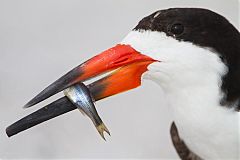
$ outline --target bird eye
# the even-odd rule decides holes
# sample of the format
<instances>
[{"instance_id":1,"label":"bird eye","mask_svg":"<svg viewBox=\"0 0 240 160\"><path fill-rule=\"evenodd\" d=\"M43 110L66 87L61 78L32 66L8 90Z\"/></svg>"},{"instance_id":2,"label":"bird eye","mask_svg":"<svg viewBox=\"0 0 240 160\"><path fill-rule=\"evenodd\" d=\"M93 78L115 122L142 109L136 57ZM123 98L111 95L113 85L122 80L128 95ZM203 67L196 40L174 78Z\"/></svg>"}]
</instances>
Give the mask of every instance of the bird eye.
<instances>
[{"instance_id":1,"label":"bird eye","mask_svg":"<svg viewBox=\"0 0 240 160\"><path fill-rule=\"evenodd\" d=\"M170 31L172 34L176 36L182 34L184 30L184 26L182 24L178 23L174 24L173 24L170 29Z\"/></svg>"}]
</instances>

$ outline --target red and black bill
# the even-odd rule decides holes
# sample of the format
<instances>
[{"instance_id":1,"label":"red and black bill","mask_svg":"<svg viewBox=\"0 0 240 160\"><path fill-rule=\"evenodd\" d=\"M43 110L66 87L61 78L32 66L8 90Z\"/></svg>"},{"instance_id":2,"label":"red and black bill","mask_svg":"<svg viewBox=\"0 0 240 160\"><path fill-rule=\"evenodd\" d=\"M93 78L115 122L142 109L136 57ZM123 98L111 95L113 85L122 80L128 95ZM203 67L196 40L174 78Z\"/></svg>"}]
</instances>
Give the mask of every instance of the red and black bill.
<instances>
[{"instance_id":1,"label":"red and black bill","mask_svg":"<svg viewBox=\"0 0 240 160\"><path fill-rule=\"evenodd\" d=\"M104 73L112 71L109 75L103 78L92 83L87 86L96 101L137 87L141 85L141 77L143 73L147 71L147 66L155 61L155 60L137 51L129 45L117 45L114 47L109 49L90 59L72 70L46 88L35 97L27 103L24 107L27 108L32 106L69 87L100 75ZM11 125L6 129L6 134L10 137L18 133L34 126L38 124L68 112L76 109L75 105L66 97L63 97L48 105L25 117Z\"/></svg>"}]
</instances>

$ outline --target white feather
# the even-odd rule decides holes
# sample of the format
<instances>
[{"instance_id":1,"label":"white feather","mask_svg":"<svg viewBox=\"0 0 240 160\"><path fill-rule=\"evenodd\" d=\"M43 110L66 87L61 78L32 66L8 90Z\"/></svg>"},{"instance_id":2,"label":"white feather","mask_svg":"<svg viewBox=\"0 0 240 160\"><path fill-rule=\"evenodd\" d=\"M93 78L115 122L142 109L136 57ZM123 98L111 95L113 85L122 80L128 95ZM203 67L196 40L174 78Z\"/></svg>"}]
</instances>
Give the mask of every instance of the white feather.
<instances>
[{"instance_id":1,"label":"white feather","mask_svg":"<svg viewBox=\"0 0 240 160\"><path fill-rule=\"evenodd\" d=\"M149 65L148 70L143 76L143 78L150 79L158 83L164 90L168 99L169 104L174 114L175 120L174 120L178 128L180 136L191 150L200 156L205 159L240 159L240 132L240 114L232 109L220 106L219 102L223 95L220 88L221 84L221 77L227 72L227 68L214 51L208 48L203 48L195 45L189 42L178 41L172 37L166 36L165 33L149 31L131 31L122 42L122 44L128 44L138 51L153 58L153 59L161 61Z\"/></svg>"}]
</instances>

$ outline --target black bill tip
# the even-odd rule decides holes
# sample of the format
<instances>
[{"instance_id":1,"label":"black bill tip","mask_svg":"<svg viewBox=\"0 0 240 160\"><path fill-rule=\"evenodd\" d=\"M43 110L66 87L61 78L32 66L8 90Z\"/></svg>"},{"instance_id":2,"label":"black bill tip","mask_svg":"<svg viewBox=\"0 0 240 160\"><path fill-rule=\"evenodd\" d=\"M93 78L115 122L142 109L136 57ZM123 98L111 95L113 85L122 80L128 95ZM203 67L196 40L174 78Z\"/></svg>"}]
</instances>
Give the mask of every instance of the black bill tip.
<instances>
[{"instance_id":1,"label":"black bill tip","mask_svg":"<svg viewBox=\"0 0 240 160\"><path fill-rule=\"evenodd\" d=\"M6 129L6 133L8 137L10 137L30 128L39 124L43 122L58 116L65 113L73 110L76 109L75 105L73 105L71 101L66 97L63 97L46 106L27 116L14 123L8 127Z\"/></svg>"},{"instance_id":2,"label":"black bill tip","mask_svg":"<svg viewBox=\"0 0 240 160\"><path fill-rule=\"evenodd\" d=\"M24 104L23 108L28 108L44 100L61 91L65 89L74 84L74 80L82 74L81 70L77 67L75 68L57 80L46 88L31 100L25 105Z\"/></svg>"}]
</instances>

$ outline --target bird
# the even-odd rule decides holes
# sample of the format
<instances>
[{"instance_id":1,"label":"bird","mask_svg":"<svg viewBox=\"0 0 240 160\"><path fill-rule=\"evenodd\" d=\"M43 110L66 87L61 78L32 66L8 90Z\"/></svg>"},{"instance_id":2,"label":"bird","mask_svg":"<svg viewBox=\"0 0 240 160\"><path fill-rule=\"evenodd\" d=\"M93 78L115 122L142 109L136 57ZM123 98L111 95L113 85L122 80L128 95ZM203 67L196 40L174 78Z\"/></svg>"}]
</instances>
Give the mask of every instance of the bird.
<instances>
[{"instance_id":1,"label":"bird","mask_svg":"<svg viewBox=\"0 0 240 160\"><path fill-rule=\"evenodd\" d=\"M202 8L170 8L157 11L143 18L125 37L122 41L115 46L101 53L81 64L69 72L46 88L26 104L24 108L28 108L69 87L104 73L109 73L104 77L88 85L87 86L96 101L137 87L141 85L143 79L151 80L157 83L163 90L169 107L173 114L173 121L170 131L172 137L172 141L181 159L240 159L240 46L240 33L225 17L211 10ZM9 137L42 122L72 110L77 109L66 96L39 110L8 127L6 131Z\"/></svg>"}]
</instances>

